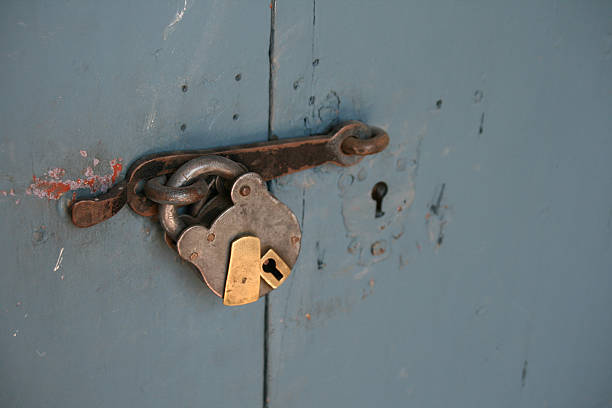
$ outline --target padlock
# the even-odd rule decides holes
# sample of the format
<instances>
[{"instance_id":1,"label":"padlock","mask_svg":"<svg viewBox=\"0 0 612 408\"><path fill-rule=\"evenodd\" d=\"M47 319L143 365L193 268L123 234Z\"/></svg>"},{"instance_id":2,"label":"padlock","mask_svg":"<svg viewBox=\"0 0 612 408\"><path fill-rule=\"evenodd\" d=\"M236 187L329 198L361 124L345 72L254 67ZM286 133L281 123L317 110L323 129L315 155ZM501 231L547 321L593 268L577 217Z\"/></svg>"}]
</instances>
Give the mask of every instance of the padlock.
<instances>
[{"instance_id":1,"label":"padlock","mask_svg":"<svg viewBox=\"0 0 612 408\"><path fill-rule=\"evenodd\" d=\"M157 214L164 229L166 242L186 260L195 266L210 289L228 306L250 303L283 284L297 260L301 243L301 230L297 219L290 209L270 194L265 182L282 176L328 163L343 166L351 166L360 162L364 156L381 152L389 144L389 136L384 130L356 121L350 121L334 127L329 133L301 138L278 140L224 148L157 153L145 156L132 163L126 174L126 178L101 196L77 200L71 207L73 223L80 227L88 227L113 217L127 202L133 211L142 216L153 216Z\"/></svg>"},{"instance_id":2,"label":"padlock","mask_svg":"<svg viewBox=\"0 0 612 408\"><path fill-rule=\"evenodd\" d=\"M176 249L181 257L195 266L201 274L206 284L214 293L223 298L224 305L240 305L253 302L281 285L289 275L298 257L301 241L301 232L299 223L293 212L269 192L263 178L255 172L246 173L243 166L227 158L212 155L199 157L184 164L169 179L165 186L179 189L206 176L216 176L221 180L229 180L231 185L228 192L224 191L224 183L216 181L217 194L208 200L202 207L200 216L180 215L177 206L169 204L159 205L160 221L169 239L176 242Z\"/></svg>"}]
</instances>

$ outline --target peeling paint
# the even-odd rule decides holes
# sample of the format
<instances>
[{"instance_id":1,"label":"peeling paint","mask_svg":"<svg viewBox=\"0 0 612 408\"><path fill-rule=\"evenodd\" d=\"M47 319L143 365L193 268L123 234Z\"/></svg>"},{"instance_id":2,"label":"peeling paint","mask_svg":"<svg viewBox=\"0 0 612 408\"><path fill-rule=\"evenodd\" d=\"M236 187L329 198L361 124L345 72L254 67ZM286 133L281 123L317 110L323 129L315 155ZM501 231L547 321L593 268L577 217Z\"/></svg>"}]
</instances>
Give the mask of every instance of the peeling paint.
<instances>
[{"instance_id":1,"label":"peeling paint","mask_svg":"<svg viewBox=\"0 0 612 408\"><path fill-rule=\"evenodd\" d=\"M96 175L91 167L87 167L83 172L85 178L67 179L62 179L66 173L65 169L59 168L54 168L47 171L44 176L40 177L33 175L32 182L26 191L26 194L35 196L39 198L46 198L52 200L57 200L65 193L72 190L83 189L88 189L92 192L105 192L113 185L117 177L121 172L123 167L121 158L113 159L108 162L111 169L112 173L104 175Z\"/></svg>"},{"instance_id":2,"label":"peeling paint","mask_svg":"<svg viewBox=\"0 0 612 408\"><path fill-rule=\"evenodd\" d=\"M167 25L163 32L163 41L167 40L168 36L174 29L177 24L182 21L183 18L186 12L188 7L187 0L184 0L184 3L182 9L178 10L176 14L172 21Z\"/></svg>"},{"instance_id":3,"label":"peeling paint","mask_svg":"<svg viewBox=\"0 0 612 408\"><path fill-rule=\"evenodd\" d=\"M58 168L53 168L55 169L51 169L47 172L47 176L52 178L55 179L59 179L65 176L66 171L64 170L66 169Z\"/></svg>"},{"instance_id":4,"label":"peeling paint","mask_svg":"<svg viewBox=\"0 0 612 408\"><path fill-rule=\"evenodd\" d=\"M400 239L404 233L404 225L416 195L416 185L415 180L418 163L416 157L410 157L406 150L413 150L410 144L397 146L382 154L374 156L363 161L361 165L343 170L338 181L338 192L342 199L342 205L341 212L347 237L352 241L347 251L356 256L360 266L367 266L385 260L393 251L394 242ZM372 193L373 189L380 181L388 184L388 191L381 200L381 207L382 215L378 213L378 203L373 197ZM379 170L385 167L382 163L390 160L397 164L392 172L382 172ZM418 143L415 139L411 144ZM357 274L357 279L362 275Z\"/></svg>"}]
</instances>

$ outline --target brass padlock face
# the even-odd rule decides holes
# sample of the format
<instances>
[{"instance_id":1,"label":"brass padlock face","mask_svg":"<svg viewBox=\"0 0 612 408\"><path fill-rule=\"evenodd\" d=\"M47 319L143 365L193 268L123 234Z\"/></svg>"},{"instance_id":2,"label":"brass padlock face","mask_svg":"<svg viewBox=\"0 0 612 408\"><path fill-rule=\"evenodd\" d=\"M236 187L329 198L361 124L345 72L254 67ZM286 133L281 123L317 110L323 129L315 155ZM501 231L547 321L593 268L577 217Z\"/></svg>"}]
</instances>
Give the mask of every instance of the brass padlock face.
<instances>
[{"instance_id":1,"label":"brass padlock face","mask_svg":"<svg viewBox=\"0 0 612 408\"><path fill-rule=\"evenodd\" d=\"M236 239L231 245L230 256L227 276L224 290L223 303L230 306L242 305L256 301L259 297L262 270L260 257L261 251L260 242L259 238L251 236L247 236Z\"/></svg>"},{"instance_id":2,"label":"brass padlock face","mask_svg":"<svg viewBox=\"0 0 612 408\"><path fill-rule=\"evenodd\" d=\"M257 237L260 242L260 258L270 250L274 251L290 271L297 259L301 243L301 230L297 218L289 208L270 194L263 179L257 173L246 173L235 180L230 193L233 204L213 221L209 229L201 225L191 226L183 231L177 241L177 249L180 256L194 265L198 269L207 285L216 295L223 298L227 277L232 243L242 237L248 236ZM263 296L274 288L262 278L259 290L259 297ZM285 279L279 279L279 285Z\"/></svg>"},{"instance_id":3,"label":"brass padlock face","mask_svg":"<svg viewBox=\"0 0 612 408\"><path fill-rule=\"evenodd\" d=\"M278 287L287 279L291 272L291 268L285 262L273 249L269 249L260 261L261 273L261 278L270 286L275 289Z\"/></svg>"}]
</instances>

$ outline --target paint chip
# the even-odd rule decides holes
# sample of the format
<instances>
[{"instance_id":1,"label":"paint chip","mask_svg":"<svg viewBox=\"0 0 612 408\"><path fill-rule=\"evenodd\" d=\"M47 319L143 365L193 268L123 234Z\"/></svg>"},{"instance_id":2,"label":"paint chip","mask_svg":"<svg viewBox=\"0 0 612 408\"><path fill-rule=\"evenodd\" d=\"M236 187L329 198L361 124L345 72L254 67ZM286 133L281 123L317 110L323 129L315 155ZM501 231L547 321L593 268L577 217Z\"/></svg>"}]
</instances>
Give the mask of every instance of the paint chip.
<instances>
[{"instance_id":1,"label":"paint chip","mask_svg":"<svg viewBox=\"0 0 612 408\"><path fill-rule=\"evenodd\" d=\"M60 179L64 176L66 172L65 169L59 168L53 168L55 169L51 169L47 172L47 176L52 178L55 179Z\"/></svg>"},{"instance_id":2,"label":"paint chip","mask_svg":"<svg viewBox=\"0 0 612 408\"><path fill-rule=\"evenodd\" d=\"M96 175L91 167L88 167L84 170L85 178L69 179L61 179L66 173L64 169L56 168L47 171L43 177L38 177L33 174L33 182L26 190L26 195L33 195L39 198L45 198L55 200L59 199L63 194L71 190L88 189L93 193L98 192L106 192L114 183L116 179L121 172L123 167L121 158L109 160L109 165L112 170L112 174L100 175Z\"/></svg>"},{"instance_id":3,"label":"paint chip","mask_svg":"<svg viewBox=\"0 0 612 408\"><path fill-rule=\"evenodd\" d=\"M79 152L82 157L86 158L87 156L87 151L83 150L79 150L81 151Z\"/></svg>"},{"instance_id":4,"label":"paint chip","mask_svg":"<svg viewBox=\"0 0 612 408\"><path fill-rule=\"evenodd\" d=\"M166 41L168 37L168 36L174 29L177 24L182 21L183 18L186 12L188 7L187 0L184 0L184 3L182 9L176 12L176 14L174 18L166 27L163 31L162 37L164 41Z\"/></svg>"},{"instance_id":5,"label":"paint chip","mask_svg":"<svg viewBox=\"0 0 612 408\"><path fill-rule=\"evenodd\" d=\"M56 272L60 269L63 258L64 247L62 247L60 251L54 268L53 271Z\"/></svg>"}]
</instances>

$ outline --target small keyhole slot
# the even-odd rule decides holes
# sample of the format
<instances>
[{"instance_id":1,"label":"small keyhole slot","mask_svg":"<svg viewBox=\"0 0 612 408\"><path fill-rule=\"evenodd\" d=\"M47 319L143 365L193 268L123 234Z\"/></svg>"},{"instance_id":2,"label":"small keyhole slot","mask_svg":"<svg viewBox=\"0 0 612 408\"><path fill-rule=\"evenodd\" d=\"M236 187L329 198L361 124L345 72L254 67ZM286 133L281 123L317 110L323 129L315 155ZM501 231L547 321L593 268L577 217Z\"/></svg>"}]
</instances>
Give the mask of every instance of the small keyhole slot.
<instances>
[{"instance_id":1,"label":"small keyhole slot","mask_svg":"<svg viewBox=\"0 0 612 408\"><path fill-rule=\"evenodd\" d=\"M388 191L388 187L386 183L381 181L375 184L372 190L371 197L376 203L375 218L383 217L385 213L382 210L382 202L384 198Z\"/></svg>"},{"instance_id":2,"label":"small keyhole slot","mask_svg":"<svg viewBox=\"0 0 612 408\"><path fill-rule=\"evenodd\" d=\"M276 262L274 259L270 258L266 260L265 260L263 264L263 270L268 273L270 273L279 281L283 278L283 274L280 272L276 266Z\"/></svg>"}]
</instances>

